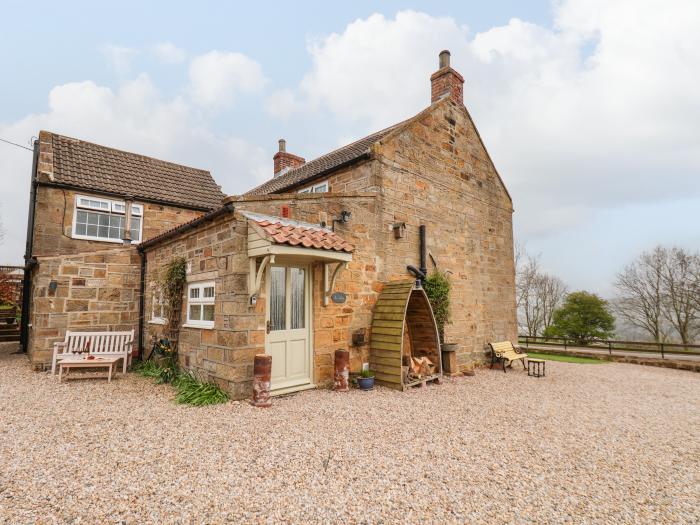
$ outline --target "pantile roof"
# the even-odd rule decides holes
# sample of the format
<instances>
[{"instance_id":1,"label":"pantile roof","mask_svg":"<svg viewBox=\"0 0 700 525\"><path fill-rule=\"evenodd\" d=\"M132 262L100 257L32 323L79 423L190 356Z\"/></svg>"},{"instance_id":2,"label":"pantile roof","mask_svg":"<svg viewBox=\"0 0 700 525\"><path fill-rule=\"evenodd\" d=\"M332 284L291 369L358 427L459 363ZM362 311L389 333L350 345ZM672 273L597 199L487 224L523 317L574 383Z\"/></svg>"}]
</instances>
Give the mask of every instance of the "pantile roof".
<instances>
[{"instance_id":1,"label":"pantile roof","mask_svg":"<svg viewBox=\"0 0 700 525\"><path fill-rule=\"evenodd\" d=\"M245 193L245 195L258 195L281 192L315 178L329 171L369 154L371 146L404 124L409 121L403 121L383 130L374 133L345 146L319 157L270 180Z\"/></svg>"},{"instance_id":2,"label":"pantile roof","mask_svg":"<svg viewBox=\"0 0 700 525\"><path fill-rule=\"evenodd\" d=\"M42 130L40 134L40 153L52 153L53 170L51 182L94 191L122 195L130 195L135 198L173 204L189 208L207 210L220 207L224 195L208 171L189 167L64 136ZM40 168L45 164L40 161Z\"/></svg>"},{"instance_id":3,"label":"pantile roof","mask_svg":"<svg viewBox=\"0 0 700 525\"><path fill-rule=\"evenodd\" d=\"M295 246L352 253L355 246L348 242L331 230L317 225L273 216L265 215L239 210L242 215L254 223L262 236L273 243Z\"/></svg>"}]
</instances>

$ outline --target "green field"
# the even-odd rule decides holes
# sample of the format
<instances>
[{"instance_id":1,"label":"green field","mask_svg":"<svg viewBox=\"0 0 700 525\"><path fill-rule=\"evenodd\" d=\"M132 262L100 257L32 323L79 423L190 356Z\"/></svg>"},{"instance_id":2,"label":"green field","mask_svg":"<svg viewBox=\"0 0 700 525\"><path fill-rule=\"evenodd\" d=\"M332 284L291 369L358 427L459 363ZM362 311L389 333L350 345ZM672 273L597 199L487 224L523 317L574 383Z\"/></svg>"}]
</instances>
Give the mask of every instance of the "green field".
<instances>
[{"instance_id":1,"label":"green field","mask_svg":"<svg viewBox=\"0 0 700 525\"><path fill-rule=\"evenodd\" d=\"M527 352L528 356L534 359L540 359L544 360L566 362L570 363L587 364L598 364L605 363L606 361L598 359L593 358L581 357L558 355L542 353L537 353Z\"/></svg>"}]
</instances>

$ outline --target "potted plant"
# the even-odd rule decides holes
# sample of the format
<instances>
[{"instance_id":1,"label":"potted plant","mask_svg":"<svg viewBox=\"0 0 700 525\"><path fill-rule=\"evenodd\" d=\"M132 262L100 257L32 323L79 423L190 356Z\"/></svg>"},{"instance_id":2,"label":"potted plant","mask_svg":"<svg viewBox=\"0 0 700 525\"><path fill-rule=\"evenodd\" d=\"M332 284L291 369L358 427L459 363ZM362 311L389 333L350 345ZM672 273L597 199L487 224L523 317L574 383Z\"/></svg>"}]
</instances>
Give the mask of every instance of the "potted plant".
<instances>
[{"instance_id":1,"label":"potted plant","mask_svg":"<svg viewBox=\"0 0 700 525\"><path fill-rule=\"evenodd\" d=\"M358 386L361 390L372 390L374 386L375 380L374 372L368 369L363 369L357 378L357 382Z\"/></svg>"}]
</instances>

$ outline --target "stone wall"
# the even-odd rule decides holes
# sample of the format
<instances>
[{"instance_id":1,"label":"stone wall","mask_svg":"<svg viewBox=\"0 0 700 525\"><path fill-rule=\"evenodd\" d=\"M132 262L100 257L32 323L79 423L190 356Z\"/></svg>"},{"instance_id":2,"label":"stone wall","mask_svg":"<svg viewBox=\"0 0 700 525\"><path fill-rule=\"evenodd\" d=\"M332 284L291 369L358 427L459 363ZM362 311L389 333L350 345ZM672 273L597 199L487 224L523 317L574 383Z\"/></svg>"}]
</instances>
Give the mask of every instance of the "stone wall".
<instances>
[{"instance_id":1,"label":"stone wall","mask_svg":"<svg viewBox=\"0 0 700 525\"><path fill-rule=\"evenodd\" d=\"M106 198L117 199L85 191L77 191L43 185L37 187L33 250L34 256L46 256L72 254L108 249L121 245L117 243L77 239L72 238L72 227L75 208L75 198L76 194ZM144 240L154 237L159 234L191 220L203 214L204 212L150 203L145 203L138 200L134 202L144 205L144 211L142 236Z\"/></svg>"},{"instance_id":2,"label":"stone wall","mask_svg":"<svg viewBox=\"0 0 700 525\"><path fill-rule=\"evenodd\" d=\"M234 398L245 398L251 394L254 355L265 351L265 287L264 282L256 306L249 306L247 238L248 222L236 213L225 216L148 250L145 310L147 317L152 310L153 290L164 267L176 257L184 257L188 264L188 282L214 281L216 289L214 329L182 327L179 334L179 357L182 365L197 372L202 378L214 381L231 393ZM367 341L372 308L377 296L376 219L376 197L371 195L355 195L304 194L284 197L262 197L235 199L234 208L280 216L281 206L287 206L292 219L315 223L337 216L343 208L353 213L353 220L344 225L336 225L336 231L358 247L348 268L340 271L334 290L347 293L347 303L323 305L323 264L316 262L310 265L313 283L312 313L313 357L313 382L320 385L330 384L333 374L333 351L351 346L353 331L362 330ZM369 347L365 344L351 348L353 369L359 370L362 362L367 362ZM165 325L147 322L147 343L164 333ZM181 317L186 319L186 304L183 303Z\"/></svg>"},{"instance_id":3,"label":"stone wall","mask_svg":"<svg viewBox=\"0 0 700 525\"><path fill-rule=\"evenodd\" d=\"M188 262L187 282L214 281L216 290L215 325L213 329L181 327L178 338L178 352L181 365L195 371L202 379L214 381L236 398L248 397L251 385L254 354L264 352L264 302L254 307L249 306L247 286L248 267L247 246L247 223L231 214L192 230L147 251L145 313L146 347L155 338L163 334L166 326L150 322L154 289L164 268L176 257L184 257ZM186 319L186 298L183 298L181 318Z\"/></svg>"},{"instance_id":4,"label":"stone wall","mask_svg":"<svg viewBox=\"0 0 700 525\"><path fill-rule=\"evenodd\" d=\"M33 367L39 369L50 365L54 342L63 341L66 331L118 331L138 329L139 279L140 271L139 256L134 248L117 248L84 254L48 257L38 257L38 264L33 274L32 301L28 351Z\"/></svg>"},{"instance_id":5,"label":"stone wall","mask_svg":"<svg viewBox=\"0 0 700 525\"><path fill-rule=\"evenodd\" d=\"M458 363L464 364L473 359L482 360L489 341L517 338L512 225L512 204L465 108L449 99L435 105L397 135L388 137L374 153L381 166L382 221L385 226L395 222L406 222L406 237L397 241L388 229L384 228L383 255L387 263L381 278L390 279L406 275L406 264L419 265L419 225L425 225L428 253L427 268L433 270L433 258L440 269L449 271L453 286L451 296L453 320L446 328L446 340L459 344Z\"/></svg>"}]
</instances>

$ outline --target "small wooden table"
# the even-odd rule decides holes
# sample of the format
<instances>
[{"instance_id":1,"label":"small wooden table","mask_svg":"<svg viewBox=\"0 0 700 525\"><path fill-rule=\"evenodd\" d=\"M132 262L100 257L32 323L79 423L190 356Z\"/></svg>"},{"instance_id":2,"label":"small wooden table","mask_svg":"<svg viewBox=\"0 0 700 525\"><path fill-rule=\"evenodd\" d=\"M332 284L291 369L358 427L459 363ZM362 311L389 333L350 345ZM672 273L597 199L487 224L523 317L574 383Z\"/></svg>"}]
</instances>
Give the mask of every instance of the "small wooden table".
<instances>
[{"instance_id":1,"label":"small wooden table","mask_svg":"<svg viewBox=\"0 0 700 525\"><path fill-rule=\"evenodd\" d=\"M527 362L528 376L539 377L545 377L545 367L546 363L544 360L527 358Z\"/></svg>"},{"instance_id":2,"label":"small wooden table","mask_svg":"<svg viewBox=\"0 0 700 525\"><path fill-rule=\"evenodd\" d=\"M106 376L100 376L102 377L106 377L110 383L112 375L115 370L115 365L123 357L98 357L94 359L64 359L59 362L59 384L62 380L63 372L65 368L67 377L71 368L102 368L106 367L108 370Z\"/></svg>"}]
</instances>

